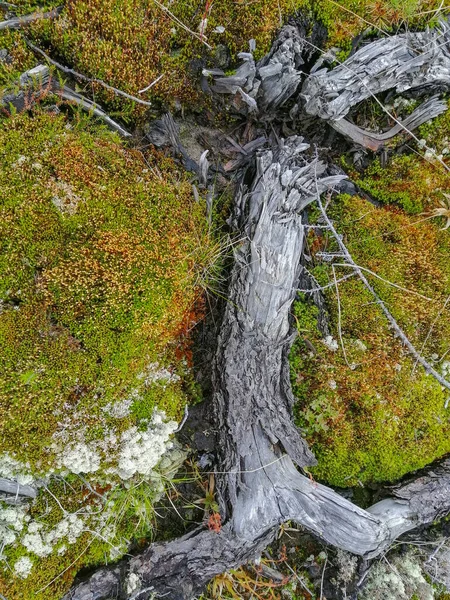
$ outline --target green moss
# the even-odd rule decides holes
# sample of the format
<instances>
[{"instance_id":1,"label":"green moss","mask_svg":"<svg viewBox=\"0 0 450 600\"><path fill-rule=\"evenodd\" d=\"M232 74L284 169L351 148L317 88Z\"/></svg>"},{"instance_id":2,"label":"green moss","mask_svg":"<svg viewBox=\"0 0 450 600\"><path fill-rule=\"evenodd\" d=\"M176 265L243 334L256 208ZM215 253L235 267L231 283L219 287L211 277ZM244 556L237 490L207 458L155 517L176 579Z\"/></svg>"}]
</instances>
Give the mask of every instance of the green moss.
<instances>
[{"instance_id":1,"label":"green moss","mask_svg":"<svg viewBox=\"0 0 450 600\"><path fill-rule=\"evenodd\" d=\"M105 405L125 397L129 390L143 387L138 377L148 363L158 360L162 366L175 358L167 345L183 328L198 294L196 283L208 243L203 227L202 208L193 201L187 180L175 180L167 170L164 181L153 177L139 155L124 149L114 135L85 121L73 126L63 117L37 114L32 118L19 116L0 123L0 186L3 192L1 209L0 296L3 305L0 320L0 342L2 346L0 411L3 427L0 433L2 449L36 465L58 426L60 407L68 403L89 414L93 421ZM143 418L156 406L165 409L170 416L179 417L185 401L181 385L145 391L136 414Z\"/></svg>"},{"instance_id":2,"label":"green moss","mask_svg":"<svg viewBox=\"0 0 450 600\"><path fill-rule=\"evenodd\" d=\"M310 321L313 314L303 298L294 309L296 314L308 314L306 329L304 316L298 323L300 334L290 356L293 389L297 398L296 417L319 461L313 472L319 478L339 486L354 485L358 480L363 482L393 480L412 470L419 468L450 451L450 409L445 408L447 396L439 384L409 357L390 331L386 319L374 304L372 297L356 277L339 283L342 339L346 354L345 359L339 339L339 317L335 288L331 287L324 291L330 314L333 344L324 340ZM364 200L342 196L331 204L330 213L357 263L403 288L396 288L368 275L371 282L411 341L437 369L441 370L450 339L450 314L443 308L450 293L450 278L448 233L439 230L429 222L418 222L397 209L373 207ZM334 251L334 241L326 237L316 238L311 234L311 247L316 250ZM312 271L321 284L333 282L331 267L320 265ZM349 274L349 269L335 267L337 279Z\"/></svg>"},{"instance_id":3,"label":"green moss","mask_svg":"<svg viewBox=\"0 0 450 600\"><path fill-rule=\"evenodd\" d=\"M55 443L68 427L75 437L81 430L83 443L108 444L107 439L119 440L124 431L146 430L156 408L179 420L192 387L188 331L201 313L199 284L213 254L214 243L207 229L202 203L194 200L189 181L170 160L149 154L145 161L140 153L125 148L117 136L76 112L74 121L61 114L57 116L38 111L0 120L0 343L2 350L0 361L0 443L3 451L26 463L34 475L59 469ZM52 477L31 505L28 517L48 532L70 514L83 518L83 530L75 540L61 538L49 556L39 558L21 543L29 525L20 533L16 542L6 546L0 561L0 592L11 600L38 598L49 600L63 596L78 569L110 562L125 553L131 544L138 545L153 535L153 501L161 491L163 478L156 476L127 479L125 486L115 470L118 458L105 452L104 462L87 481L74 475ZM35 563L27 579L12 576L10 566L26 555ZM130 399L130 412L118 416L110 407ZM156 165L164 177L155 176L149 166Z\"/></svg>"},{"instance_id":4,"label":"green moss","mask_svg":"<svg viewBox=\"0 0 450 600\"><path fill-rule=\"evenodd\" d=\"M354 174L358 185L375 199L383 204L396 204L412 215L418 214L431 207L437 205L442 196L442 191L448 190L449 176L439 163L424 161L419 155L395 155L387 167L382 167L378 158L367 168L363 174Z\"/></svg>"},{"instance_id":5,"label":"green moss","mask_svg":"<svg viewBox=\"0 0 450 600\"><path fill-rule=\"evenodd\" d=\"M411 28L422 28L433 20L434 15L431 11L438 9L439 4L433 0L309 0L309 6L314 16L326 26L328 32L327 47L338 46L342 51L338 59L344 60L350 51L352 39L363 32L369 35L378 35L382 32L388 32L405 23ZM298 7L304 10L308 5L308 1L297 2Z\"/></svg>"}]
</instances>

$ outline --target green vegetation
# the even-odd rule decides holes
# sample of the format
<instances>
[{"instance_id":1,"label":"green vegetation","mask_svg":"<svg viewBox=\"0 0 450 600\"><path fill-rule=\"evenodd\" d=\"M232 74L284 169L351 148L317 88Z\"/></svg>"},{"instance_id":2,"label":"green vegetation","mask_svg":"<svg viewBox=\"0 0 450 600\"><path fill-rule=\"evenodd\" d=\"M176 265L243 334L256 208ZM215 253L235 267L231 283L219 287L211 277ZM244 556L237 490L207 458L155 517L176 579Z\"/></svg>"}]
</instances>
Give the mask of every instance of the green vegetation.
<instances>
[{"instance_id":1,"label":"green vegetation","mask_svg":"<svg viewBox=\"0 0 450 600\"><path fill-rule=\"evenodd\" d=\"M28 512L0 506L0 528L10 539L2 553L0 564L0 592L10 599L55 598L68 588L78 568L115 559L126 551L131 542L150 537L152 527L154 498L161 494L162 485L154 470L162 454L170 448L169 437L177 425L167 419L180 419L187 399L186 389L193 388L187 332L202 314L201 287L215 247L207 230L202 202L195 202L188 180L169 159L126 149L117 136L79 113L73 119L40 109L31 115L23 114L0 120L0 328L0 397L1 443L0 471L15 470L29 478L40 474L47 483ZM22 579L18 573L31 563L31 574Z\"/></svg>"},{"instance_id":2,"label":"green vegetation","mask_svg":"<svg viewBox=\"0 0 450 600\"><path fill-rule=\"evenodd\" d=\"M393 480L412 470L422 467L450 450L450 408L446 408L447 394L435 380L410 358L390 330L385 318L357 276L339 283L340 322L345 358L339 338L339 313L335 286L324 291L329 311L332 337L324 340L317 329L317 309L304 298L299 300L294 309L300 335L291 353L292 384L298 400L296 408L297 422L304 431L320 463L312 472L319 478L340 486L354 485L358 480L362 482ZM449 364L445 359L450 339L450 315L446 309L450 288L450 249L447 232L441 231L430 222L415 223L416 219L393 207L376 208L360 198L341 196L330 205L330 213L357 263L402 288L398 289L368 275L371 282L411 341L439 371L447 372ZM314 252L336 250L335 242L326 235L319 237L311 234L310 242ZM322 286L334 281L331 267L318 264L312 272ZM349 269L335 266L337 280L349 274Z\"/></svg>"},{"instance_id":3,"label":"green vegetation","mask_svg":"<svg viewBox=\"0 0 450 600\"><path fill-rule=\"evenodd\" d=\"M123 149L114 135L92 126L84 119L72 126L64 117L41 113L31 118L20 116L2 122L0 132L0 186L2 190L0 268L2 312L0 320L2 399L0 403L2 448L34 464L43 461L43 448L48 447L60 419L57 409L66 404L76 407L78 412L89 409L89 420L105 405L124 398L131 388L139 387L138 375L146 370L146 365L159 360L162 351L182 330L198 294L196 288L197 274L208 245L206 234L202 230L202 208L192 200L189 183L177 173L166 170L164 180L153 176L139 154ZM174 418L181 413L180 392L150 392L141 399L140 416L145 405L147 418L156 404Z\"/></svg>"},{"instance_id":4,"label":"green vegetation","mask_svg":"<svg viewBox=\"0 0 450 600\"><path fill-rule=\"evenodd\" d=\"M429 23L435 16L436 3L430 0L372 0L366 3L359 0L282 0L278 2L233 0L204 1L178 0L169 4L148 0L66 0L62 14L56 19L36 22L27 31L41 47L55 57L88 76L99 78L124 91L153 102L157 105L161 102L173 107L184 105L196 109L207 106L208 99L199 91L198 78L203 65L217 65L218 56L228 55L232 65L236 63L238 52L248 50L249 39L256 40L256 57L260 58L267 52L278 29L292 15L299 12L321 22L328 30L326 46L338 46L345 52L349 51L352 38L362 32L389 31L405 22L411 27ZM108 104L108 111L117 111L124 120L140 118L149 109L119 97L95 83L90 89L101 102ZM19 3L21 13L31 12L37 4L23 1ZM138 93L160 76L164 76L147 92ZM59 2L48 2L46 7L57 6Z\"/></svg>"}]
</instances>

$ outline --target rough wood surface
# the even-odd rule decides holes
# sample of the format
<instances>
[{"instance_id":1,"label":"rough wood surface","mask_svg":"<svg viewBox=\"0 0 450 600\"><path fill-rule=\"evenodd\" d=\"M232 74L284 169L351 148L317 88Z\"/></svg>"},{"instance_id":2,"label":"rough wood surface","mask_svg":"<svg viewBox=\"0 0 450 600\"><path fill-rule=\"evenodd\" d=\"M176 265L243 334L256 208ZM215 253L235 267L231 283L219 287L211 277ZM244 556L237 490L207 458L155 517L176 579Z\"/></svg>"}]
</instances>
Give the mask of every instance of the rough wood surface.
<instances>
[{"instance_id":1,"label":"rough wood surface","mask_svg":"<svg viewBox=\"0 0 450 600\"><path fill-rule=\"evenodd\" d=\"M424 88L431 90L448 90L450 86L450 26L447 20L442 19L437 27L421 32L410 32L379 39L362 48L340 65L331 70L322 69L309 76L302 85L301 95L306 102L305 107L306 113L331 121L339 120L346 116L352 107L364 100L383 91L394 90L399 94L413 89Z\"/></svg>"},{"instance_id":2,"label":"rough wood surface","mask_svg":"<svg viewBox=\"0 0 450 600\"><path fill-rule=\"evenodd\" d=\"M138 598L141 593L152 591L175 600L192 598L213 575L255 557L272 538L279 524L293 519L330 544L365 557L375 557L387 548L396 537L420 524L428 523L450 510L450 461L445 461L434 472L395 490L392 498L378 503L366 511L353 504L334 491L303 476L296 467L314 464L314 459L293 422L291 413L292 397L287 369L287 353L293 340L289 326L289 314L301 268L304 230L301 212L319 193L340 180L342 176L324 177L326 167L316 160L309 161L302 156L307 147L301 138L294 136L281 143L279 148L259 152L252 181L248 188L242 187L236 198L236 218L245 239L236 250L229 295L216 353L213 402L219 439L220 469L216 473L224 526L219 533L202 530L172 542L151 545L144 553L111 569L105 568L71 590L65 600L105 600L114 593L116 598ZM138 580L138 587L130 592L129 582Z\"/></svg>"},{"instance_id":3,"label":"rough wood surface","mask_svg":"<svg viewBox=\"0 0 450 600\"><path fill-rule=\"evenodd\" d=\"M274 111L283 105L296 91L300 83L302 75L300 68L304 61L303 56L306 49L305 32L294 26L288 24L281 31L269 54L256 64L251 53L240 53L239 56L244 62L237 70L235 74L227 77L215 77L213 91L219 94L231 94L235 96L233 103L235 109L244 114L255 113L271 118L275 116Z\"/></svg>"},{"instance_id":4,"label":"rough wood surface","mask_svg":"<svg viewBox=\"0 0 450 600\"><path fill-rule=\"evenodd\" d=\"M15 503L15 501L20 502L24 497L29 498L34 498L37 496L37 492L35 488L29 485L23 485L14 480L0 478L0 491L1 499L9 503ZM2 495L6 493L6 498Z\"/></svg>"},{"instance_id":5,"label":"rough wood surface","mask_svg":"<svg viewBox=\"0 0 450 600\"><path fill-rule=\"evenodd\" d=\"M292 117L297 116L302 109L309 115L325 120L342 135L367 148L376 151L397 134L410 132L425 122L434 118L446 110L446 103L435 97L425 102L403 121L397 121L391 129L383 133L376 133L359 127L344 118L355 105L384 91L391 90L401 93L420 88L430 92L441 92L450 90L450 26L447 20L442 19L437 27L421 32L395 35L371 42L334 69L318 68L308 73L302 71L306 56L316 47L306 36L304 29L298 25L286 25L281 31L270 53L256 64L251 53L240 53L244 61L233 76L215 78L215 84L212 89L216 93L233 95L232 104L237 111L261 120L273 119L289 99L302 99L301 103L291 109ZM316 64L323 64L323 58Z\"/></svg>"}]
</instances>

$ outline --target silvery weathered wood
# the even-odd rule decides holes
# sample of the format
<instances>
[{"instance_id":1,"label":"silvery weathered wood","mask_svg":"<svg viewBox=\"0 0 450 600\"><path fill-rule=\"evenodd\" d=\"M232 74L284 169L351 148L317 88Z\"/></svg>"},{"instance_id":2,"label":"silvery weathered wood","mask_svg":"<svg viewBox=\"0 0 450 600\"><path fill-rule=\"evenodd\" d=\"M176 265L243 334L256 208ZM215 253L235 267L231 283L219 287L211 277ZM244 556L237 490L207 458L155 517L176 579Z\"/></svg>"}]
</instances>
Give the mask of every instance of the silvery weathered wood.
<instances>
[{"instance_id":1,"label":"silvery weathered wood","mask_svg":"<svg viewBox=\"0 0 450 600\"><path fill-rule=\"evenodd\" d=\"M305 53L312 51L303 29L292 25L285 26L281 31L270 53L256 64L251 53L243 53L239 56L245 61L232 76L215 78L214 93L235 95L232 104L238 112L256 117L270 119L276 118L278 110L291 98L295 98L302 79L300 97L304 102L303 110L309 115L325 120L342 135L367 148L376 151L397 134L411 131L445 111L447 104L436 97L426 102L405 119L386 132L376 133L360 128L344 118L355 105L381 92L392 90L401 93L413 89L422 88L428 91L445 91L450 89L450 26L448 21L441 20L438 27L421 32L395 35L371 42L341 64L330 70L324 68L312 69L310 73L302 72Z\"/></svg>"},{"instance_id":2,"label":"silvery weathered wood","mask_svg":"<svg viewBox=\"0 0 450 600\"><path fill-rule=\"evenodd\" d=\"M447 20L442 19L437 27L421 32L412 32L391 36L374 41L359 50L342 64L331 70L322 69L310 75L303 83L301 93L306 103L305 108L307 113L329 121L336 121L346 116L351 108L360 102L378 93L392 89L399 93L418 88L446 90L450 89L450 26Z\"/></svg>"},{"instance_id":3,"label":"silvery weathered wood","mask_svg":"<svg viewBox=\"0 0 450 600\"><path fill-rule=\"evenodd\" d=\"M406 133L407 135L422 124L431 120L439 115L444 113L448 108L447 102L435 96L423 103L406 118L402 121L398 121L396 125L386 132L382 133L375 133L357 126L345 119L335 120L329 122L335 130L359 144L373 151L378 151L388 141L400 133Z\"/></svg>"},{"instance_id":4,"label":"silvery weathered wood","mask_svg":"<svg viewBox=\"0 0 450 600\"><path fill-rule=\"evenodd\" d=\"M450 511L450 460L443 461L434 471L395 490L392 498L380 502L366 511L356 506L328 487L314 482L300 473L297 467L314 464L314 458L292 421L291 408L293 400L287 369L287 353L293 340L289 325L289 313L300 273L304 236L301 211L328 187L340 181L342 176L324 177L325 167L318 160L309 161L302 154L307 148L302 139L294 136L281 143L279 148L259 152L251 185L237 193L235 221L244 235L241 244L236 250L227 305L219 338L214 369L214 410L218 439L219 469L216 473L223 525L220 532L200 530L168 543L154 544L141 554L112 568L105 568L71 590L65 600L105 600L110 597L137 598L141 593L153 591L176 600L191 599L213 575L255 557L273 537L278 526L285 521L294 520L328 543L367 558L379 555L399 535ZM132 580L136 586L130 591Z\"/></svg>"},{"instance_id":5,"label":"silvery weathered wood","mask_svg":"<svg viewBox=\"0 0 450 600\"><path fill-rule=\"evenodd\" d=\"M20 484L16 481L8 479L0 478L0 493L6 494L15 497L25 497L32 498L36 497L37 493L35 488L29 485L24 485Z\"/></svg>"},{"instance_id":6,"label":"silvery weathered wood","mask_svg":"<svg viewBox=\"0 0 450 600\"><path fill-rule=\"evenodd\" d=\"M239 67L234 75L223 77L215 77L213 91L220 94L231 94L235 96L233 103L236 109L245 114L252 113L264 114L269 118L275 115L274 111L285 103L296 92L301 80L302 73L299 69L303 62L303 55L306 43L302 34L298 28L287 24L281 31L269 54L256 64L251 53L242 53L238 56L244 60L243 64Z\"/></svg>"}]
</instances>

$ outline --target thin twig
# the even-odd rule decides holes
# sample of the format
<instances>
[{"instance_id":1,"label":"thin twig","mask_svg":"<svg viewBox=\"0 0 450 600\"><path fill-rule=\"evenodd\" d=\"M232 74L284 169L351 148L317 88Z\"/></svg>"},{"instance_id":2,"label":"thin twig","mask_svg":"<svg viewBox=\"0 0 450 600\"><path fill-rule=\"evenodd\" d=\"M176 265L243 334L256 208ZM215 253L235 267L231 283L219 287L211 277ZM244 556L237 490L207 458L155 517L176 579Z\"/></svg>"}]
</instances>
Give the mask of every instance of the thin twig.
<instances>
[{"instance_id":1,"label":"thin twig","mask_svg":"<svg viewBox=\"0 0 450 600\"><path fill-rule=\"evenodd\" d=\"M361 270L367 272L372 275L378 279L391 286L400 290L411 294L416 295L425 300L429 301L433 301L433 299L414 291L415 290L410 290L392 282L384 278L367 268L359 265L354 264L338 263L333 263L335 267L349 267L354 268L356 267Z\"/></svg>"},{"instance_id":2,"label":"thin twig","mask_svg":"<svg viewBox=\"0 0 450 600\"><path fill-rule=\"evenodd\" d=\"M297 292L302 293L315 293L324 291L324 290L329 288L335 286L335 282L334 281L330 283L323 286L310 289L297 289ZM351 273L337 280L337 284L347 280L352 277L355 276L355 273Z\"/></svg>"},{"instance_id":3,"label":"thin twig","mask_svg":"<svg viewBox=\"0 0 450 600\"><path fill-rule=\"evenodd\" d=\"M208 44L205 40L203 36L195 32L190 29L179 19L163 4L157 0L153 0L158 7L169 15L170 18L186 31L195 37L201 42L209 49L211 50L212 46Z\"/></svg>"},{"instance_id":4,"label":"thin twig","mask_svg":"<svg viewBox=\"0 0 450 600\"><path fill-rule=\"evenodd\" d=\"M164 77L165 73L163 73L160 75L153 81L147 86L141 90L138 91L139 94L141 94L149 90L150 89Z\"/></svg>"},{"instance_id":5,"label":"thin twig","mask_svg":"<svg viewBox=\"0 0 450 600\"><path fill-rule=\"evenodd\" d=\"M424 368L427 373L432 375L441 385L450 390L450 382L443 377L432 367L430 363L423 358L400 327L397 322L384 303L373 288L363 273L360 267L356 264L328 216L323 206L318 188L316 178L316 201L324 219L342 251L349 264L353 267L365 286L375 299L391 326L410 353Z\"/></svg>"},{"instance_id":6,"label":"thin twig","mask_svg":"<svg viewBox=\"0 0 450 600\"><path fill-rule=\"evenodd\" d=\"M90 83L96 83L117 94L145 106L153 106L150 102L143 100L125 92L108 84L102 80L95 78L91 78L70 68L65 66L51 58L50 56L41 49L36 46L29 40L25 38L26 43L32 51L40 55L62 72L75 78Z\"/></svg>"},{"instance_id":7,"label":"thin twig","mask_svg":"<svg viewBox=\"0 0 450 600\"><path fill-rule=\"evenodd\" d=\"M326 556L322 573L321 581L320 594L320 600L323 600L323 590L325 571L327 566L328 556Z\"/></svg>"},{"instance_id":8,"label":"thin twig","mask_svg":"<svg viewBox=\"0 0 450 600\"><path fill-rule=\"evenodd\" d=\"M19 17L15 17L5 21L0 22L0 30L9 29L18 29L38 20L47 19L52 19L57 17L62 11L62 7L58 7L48 12L37 12L27 15Z\"/></svg>"},{"instance_id":9,"label":"thin twig","mask_svg":"<svg viewBox=\"0 0 450 600\"><path fill-rule=\"evenodd\" d=\"M424 352L423 351L428 340L433 330L441 315L445 309L447 305L450 300L450 296L448 296L444 304L439 311L436 317L431 325L422 345L420 352ZM417 361L416 361L413 366L412 372L413 374L417 365Z\"/></svg>"},{"instance_id":10,"label":"thin twig","mask_svg":"<svg viewBox=\"0 0 450 600\"><path fill-rule=\"evenodd\" d=\"M342 334L341 319L341 305L340 298L339 289L336 277L335 267L336 266L332 265L333 278L336 292L338 312L338 334L343 354L345 362L350 369L351 367L348 361Z\"/></svg>"},{"instance_id":11,"label":"thin twig","mask_svg":"<svg viewBox=\"0 0 450 600\"><path fill-rule=\"evenodd\" d=\"M305 591L312 597L313 595L311 591L307 588L303 581L289 564L285 561L283 561L284 565L288 568L297 579Z\"/></svg>"}]
</instances>

